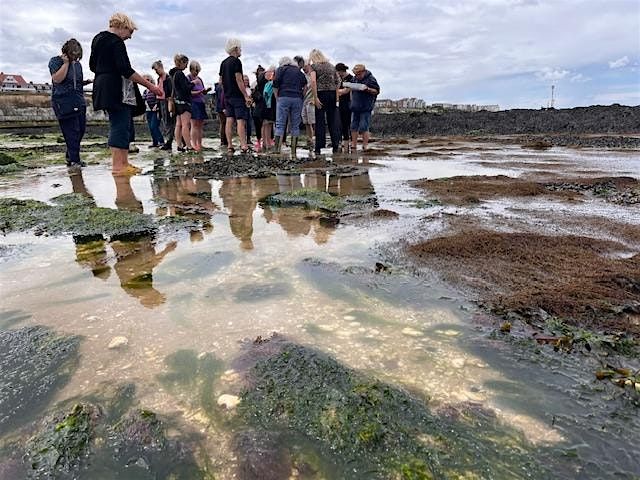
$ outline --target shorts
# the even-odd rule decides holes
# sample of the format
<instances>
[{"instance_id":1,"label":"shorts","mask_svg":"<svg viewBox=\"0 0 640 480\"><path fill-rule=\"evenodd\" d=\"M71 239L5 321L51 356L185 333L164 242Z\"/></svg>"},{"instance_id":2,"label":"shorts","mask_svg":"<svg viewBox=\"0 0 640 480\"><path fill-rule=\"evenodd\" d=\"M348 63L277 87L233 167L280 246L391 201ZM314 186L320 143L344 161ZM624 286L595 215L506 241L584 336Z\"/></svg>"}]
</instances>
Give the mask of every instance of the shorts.
<instances>
[{"instance_id":1,"label":"shorts","mask_svg":"<svg viewBox=\"0 0 640 480\"><path fill-rule=\"evenodd\" d=\"M371 118L371 112L353 112L352 114L351 127L351 131L356 131L360 133L369 131L370 122Z\"/></svg>"},{"instance_id":2,"label":"shorts","mask_svg":"<svg viewBox=\"0 0 640 480\"><path fill-rule=\"evenodd\" d=\"M192 112L192 104L190 103L180 103L176 101L175 103L176 115L180 115L186 112Z\"/></svg>"},{"instance_id":3,"label":"shorts","mask_svg":"<svg viewBox=\"0 0 640 480\"><path fill-rule=\"evenodd\" d=\"M206 112L206 110L204 102L194 102L196 101L192 102L192 120L205 120L209 118Z\"/></svg>"},{"instance_id":4,"label":"shorts","mask_svg":"<svg viewBox=\"0 0 640 480\"><path fill-rule=\"evenodd\" d=\"M132 113L132 108L128 106L123 106L122 108L114 110L109 110L108 113L110 127L108 139L108 146L121 149L128 149L130 142L132 142L135 137Z\"/></svg>"},{"instance_id":5,"label":"shorts","mask_svg":"<svg viewBox=\"0 0 640 480\"><path fill-rule=\"evenodd\" d=\"M244 98L238 98L234 97L228 98L225 97L225 114L227 118L232 118L244 120L249 121L249 109L246 105Z\"/></svg>"},{"instance_id":6,"label":"shorts","mask_svg":"<svg viewBox=\"0 0 640 480\"><path fill-rule=\"evenodd\" d=\"M309 124L311 125L315 124L315 107L312 101L304 104L302 110L302 121L305 125Z\"/></svg>"}]
</instances>

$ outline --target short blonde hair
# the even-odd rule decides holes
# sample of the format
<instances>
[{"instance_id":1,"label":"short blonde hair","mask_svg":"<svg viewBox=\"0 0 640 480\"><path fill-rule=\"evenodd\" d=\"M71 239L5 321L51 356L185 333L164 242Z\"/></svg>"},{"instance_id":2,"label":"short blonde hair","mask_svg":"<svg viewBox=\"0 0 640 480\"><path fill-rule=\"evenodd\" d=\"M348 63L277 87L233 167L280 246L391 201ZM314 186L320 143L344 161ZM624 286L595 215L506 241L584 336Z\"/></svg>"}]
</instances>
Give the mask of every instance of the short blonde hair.
<instances>
[{"instance_id":1,"label":"short blonde hair","mask_svg":"<svg viewBox=\"0 0 640 480\"><path fill-rule=\"evenodd\" d=\"M184 63L188 63L189 60L187 56L183 54L179 53L174 55L174 62L176 65Z\"/></svg>"},{"instance_id":2,"label":"short blonde hair","mask_svg":"<svg viewBox=\"0 0 640 480\"><path fill-rule=\"evenodd\" d=\"M241 49L241 42L239 39L235 38L229 38L226 42L225 46L225 50L227 54L231 54L234 50L239 49L237 50Z\"/></svg>"},{"instance_id":3,"label":"short blonde hair","mask_svg":"<svg viewBox=\"0 0 640 480\"><path fill-rule=\"evenodd\" d=\"M201 69L201 66L199 62L194 60L192 60L189 66L190 73L191 72L195 72L196 75L200 73Z\"/></svg>"},{"instance_id":4,"label":"short blonde hair","mask_svg":"<svg viewBox=\"0 0 640 480\"><path fill-rule=\"evenodd\" d=\"M328 62L328 59L320 50L316 49L312 49L309 54L309 62L314 64Z\"/></svg>"},{"instance_id":5,"label":"short blonde hair","mask_svg":"<svg viewBox=\"0 0 640 480\"><path fill-rule=\"evenodd\" d=\"M366 68L364 64L357 64L353 66L352 72L355 74L366 70Z\"/></svg>"},{"instance_id":6,"label":"short blonde hair","mask_svg":"<svg viewBox=\"0 0 640 480\"><path fill-rule=\"evenodd\" d=\"M109 28L125 28L133 30L137 30L138 28L134 21L130 17L125 14L120 12L115 12L111 17L109 21Z\"/></svg>"}]
</instances>

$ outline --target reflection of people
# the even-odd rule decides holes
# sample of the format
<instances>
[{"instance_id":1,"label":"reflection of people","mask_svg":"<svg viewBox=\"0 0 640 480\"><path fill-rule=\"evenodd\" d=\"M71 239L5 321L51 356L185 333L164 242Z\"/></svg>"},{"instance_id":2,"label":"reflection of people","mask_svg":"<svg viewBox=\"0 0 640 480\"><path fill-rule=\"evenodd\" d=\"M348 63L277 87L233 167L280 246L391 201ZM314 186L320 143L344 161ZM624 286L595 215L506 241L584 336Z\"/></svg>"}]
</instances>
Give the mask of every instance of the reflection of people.
<instances>
[{"instance_id":1,"label":"reflection of people","mask_svg":"<svg viewBox=\"0 0 640 480\"><path fill-rule=\"evenodd\" d=\"M98 33L93 39L89 64L91 69L95 74L93 93L93 106L95 111L104 110L108 112L110 127L108 142L111 152L113 173L129 175L139 173L140 169L129 164L128 157L129 145L134 137L133 113L142 98L134 82L143 85L157 95L162 95L162 90L135 72L131 66L124 41L130 38L138 26L124 13L116 13L109 19L109 30Z\"/></svg>"},{"instance_id":2,"label":"reflection of people","mask_svg":"<svg viewBox=\"0 0 640 480\"><path fill-rule=\"evenodd\" d=\"M224 180L220 189L219 194L223 201L224 207L229 210L229 220L231 232L240 240L241 249L249 250L253 249L252 235L253 233L253 213L257 205L257 201L253 194L253 180L246 178L229 178Z\"/></svg>"},{"instance_id":3,"label":"reflection of people","mask_svg":"<svg viewBox=\"0 0 640 480\"><path fill-rule=\"evenodd\" d=\"M352 114L351 129L351 148L354 153L356 151L358 135L362 136L362 147L364 151L368 148L369 134L369 126L376 99L380 92L380 88L378 83L374 76L366 68L364 64L358 64L353 67L354 78L352 83L357 83L365 85L364 90L353 90L351 94L351 110Z\"/></svg>"},{"instance_id":4,"label":"reflection of people","mask_svg":"<svg viewBox=\"0 0 640 480\"><path fill-rule=\"evenodd\" d=\"M111 272L111 268L108 264L108 258L106 248L106 243L102 235L93 235L89 236L73 236L73 240L75 245L77 263L91 270L94 276L103 280L109 278ZM93 197L86 187L81 170L78 169L70 173L69 177L72 185L72 189L73 193L80 194L92 199Z\"/></svg>"},{"instance_id":5,"label":"reflection of people","mask_svg":"<svg viewBox=\"0 0 640 480\"><path fill-rule=\"evenodd\" d=\"M52 76L52 107L60 126L66 145L66 162L69 167L80 167L86 164L80 160L80 145L86 129L86 103L83 91L83 85L91 83L91 80L84 81L82 67L79 61L82 57L82 47L76 39L72 38L63 44L61 55L51 58L49 62L49 69Z\"/></svg>"},{"instance_id":6,"label":"reflection of people","mask_svg":"<svg viewBox=\"0 0 640 480\"><path fill-rule=\"evenodd\" d=\"M205 226L210 224L211 214L219 208L211 199L211 185L208 180L197 178L190 176L180 176L176 177L158 177L153 180L152 187L154 193L154 197L159 200L160 207L156 210L156 215L180 215L197 220L202 221Z\"/></svg>"},{"instance_id":7,"label":"reflection of people","mask_svg":"<svg viewBox=\"0 0 640 480\"><path fill-rule=\"evenodd\" d=\"M116 261L114 269L120 281L121 286L125 292L138 299L143 306L151 308L162 304L166 300L166 296L153 287L153 269L161 263L165 256L176 248L176 242L170 242L161 252L156 253L152 235L144 235L134 240L128 241L115 240L110 244L116 255ZM142 204L135 196L130 184L130 178L126 176L117 176L113 178L116 183L116 204L119 209L137 212L142 212Z\"/></svg>"}]
</instances>

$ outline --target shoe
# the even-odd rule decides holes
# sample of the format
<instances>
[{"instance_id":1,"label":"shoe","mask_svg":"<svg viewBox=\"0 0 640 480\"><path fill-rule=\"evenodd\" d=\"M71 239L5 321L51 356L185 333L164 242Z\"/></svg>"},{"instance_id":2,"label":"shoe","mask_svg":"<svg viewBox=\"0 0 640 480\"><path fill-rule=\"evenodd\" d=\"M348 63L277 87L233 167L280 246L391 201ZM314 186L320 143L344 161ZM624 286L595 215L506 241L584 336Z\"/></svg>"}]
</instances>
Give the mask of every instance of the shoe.
<instances>
[{"instance_id":1,"label":"shoe","mask_svg":"<svg viewBox=\"0 0 640 480\"><path fill-rule=\"evenodd\" d=\"M185 147L178 146L177 149L178 152L185 152L186 148L185 150Z\"/></svg>"},{"instance_id":2,"label":"shoe","mask_svg":"<svg viewBox=\"0 0 640 480\"><path fill-rule=\"evenodd\" d=\"M138 174L142 172L142 169L133 165L129 164L125 169L120 171L114 172L111 174L114 176L133 176Z\"/></svg>"},{"instance_id":3,"label":"shoe","mask_svg":"<svg viewBox=\"0 0 640 480\"><path fill-rule=\"evenodd\" d=\"M167 151L171 151L172 149L172 144L170 143L166 143L160 147L160 150Z\"/></svg>"}]
</instances>

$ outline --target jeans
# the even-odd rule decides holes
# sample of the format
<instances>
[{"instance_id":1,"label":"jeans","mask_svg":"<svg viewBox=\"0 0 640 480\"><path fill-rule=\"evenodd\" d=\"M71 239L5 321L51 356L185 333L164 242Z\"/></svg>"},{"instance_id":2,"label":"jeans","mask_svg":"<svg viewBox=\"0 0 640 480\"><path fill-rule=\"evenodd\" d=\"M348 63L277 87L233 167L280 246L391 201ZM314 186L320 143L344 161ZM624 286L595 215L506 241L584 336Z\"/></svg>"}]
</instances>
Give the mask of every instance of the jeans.
<instances>
[{"instance_id":1,"label":"jeans","mask_svg":"<svg viewBox=\"0 0 640 480\"><path fill-rule=\"evenodd\" d=\"M146 111L146 117L152 139L153 146L160 146L164 144L164 140L162 134L160 130L160 121L157 111Z\"/></svg>"},{"instance_id":2,"label":"jeans","mask_svg":"<svg viewBox=\"0 0 640 480\"><path fill-rule=\"evenodd\" d=\"M315 127L316 131L315 148L315 153L320 153L320 150L326 146L326 134L325 119L330 133L332 147L334 150L338 149L340 141L337 125L337 118L336 95L335 90L318 91L318 98L322 104L322 108L315 108Z\"/></svg>"},{"instance_id":3,"label":"jeans","mask_svg":"<svg viewBox=\"0 0 640 480\"><path fill-rule=\"evenodd\" d=\"M70 117L58 119L59 123L66 145L67 152L66 153L67 164L80 164L80 144L86 129L86 108L82 109L76 114Z\"/></svg>"},{"instance_id":4,"label":"jeans","mask_svg":"<svg viewBox=\"0 0 640 480\"><path fill-rule=\"evenodd\" d=\"M303 98L289 97L279 97L276 106L276 116L275 135L277 136L284 137L287 124L287 119L290 118L291 132L292 136L299 136L303 102Z\"/></svg>"}]
</instances>

